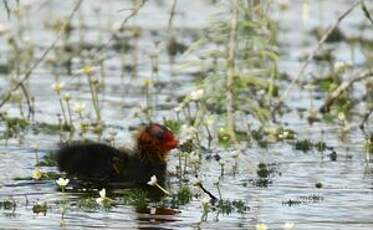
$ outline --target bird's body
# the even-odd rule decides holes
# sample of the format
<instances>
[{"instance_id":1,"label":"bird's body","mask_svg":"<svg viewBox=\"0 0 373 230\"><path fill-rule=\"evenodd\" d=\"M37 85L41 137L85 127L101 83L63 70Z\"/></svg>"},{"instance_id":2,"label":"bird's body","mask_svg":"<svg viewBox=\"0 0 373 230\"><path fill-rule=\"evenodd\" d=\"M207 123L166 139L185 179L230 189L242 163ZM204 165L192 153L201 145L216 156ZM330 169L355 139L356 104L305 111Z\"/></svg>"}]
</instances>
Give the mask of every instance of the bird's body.
<instances>
[{"instance_id":1,"label":"bird's body","mask_svg":"<svg viewBox=\"0 0 373 230\"><path fill-rule=\"evenodd\" d=\"M152 175L156 175L162 182L167 170L166 156L168 152L177 146L177 142L172 133L166 127L156 124L151 124L138 132L137 139L137 144L133 149L115 148L107 144L91 142L73 142L62 146L58 151L57 156L58 168L70 175L80 179L101 182L125 182L137 184L146 184Z\"/></svg>"}]
</instances>

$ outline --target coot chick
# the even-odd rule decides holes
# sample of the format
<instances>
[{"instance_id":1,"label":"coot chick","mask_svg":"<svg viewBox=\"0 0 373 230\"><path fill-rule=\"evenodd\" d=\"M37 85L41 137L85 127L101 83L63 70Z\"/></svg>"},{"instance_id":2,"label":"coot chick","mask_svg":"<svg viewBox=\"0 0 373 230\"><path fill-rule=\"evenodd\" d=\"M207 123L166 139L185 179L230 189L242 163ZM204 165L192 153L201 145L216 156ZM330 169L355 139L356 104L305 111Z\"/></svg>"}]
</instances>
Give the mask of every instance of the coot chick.
<instances>
[{"instance_id":1,"label":"coot chick","mask_svg":"<svg viewBox=\"0 0 373 230\"><path fill-rule=\"evenodd\" d=\"M74 142L61 146L57 153L57 161L59 170L65 172L70 176L76 177L83 180L92 181L103 183L117 183L146 184L152 175L156 175L161 184L167 171L167 164L166 159L169 151L178 146L178 141L170 130L162 125L153 123L139 129L136 135L136 145L132 148L115 148L109 145L103 143L89 142Z\"/></svg>"}]
</instances>

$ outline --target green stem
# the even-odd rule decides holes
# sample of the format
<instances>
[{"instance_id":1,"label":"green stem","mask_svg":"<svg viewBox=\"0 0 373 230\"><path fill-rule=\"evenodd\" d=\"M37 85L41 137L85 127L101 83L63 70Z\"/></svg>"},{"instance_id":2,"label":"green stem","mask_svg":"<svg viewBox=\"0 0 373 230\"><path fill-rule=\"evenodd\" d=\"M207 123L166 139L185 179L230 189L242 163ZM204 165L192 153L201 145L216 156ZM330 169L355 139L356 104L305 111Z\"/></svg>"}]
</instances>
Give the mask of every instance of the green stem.
<instances>
[{"instance_id":1,"label":"green stem","mask_svg":"<svg viewBox=\"0 0 373 230\"><path fill-rule=\"evenodd\" d=\"M60 94L58 94L59 98L59 102L61 109L64 120L64 124L68 124L67 119L65 108L64 108L62 100L60 96Z\"/></svg>"},{"instance_id":2,"label":"green stem","mask_svg":"<svg viewBox=\"0 0 373 230\"><path fill-rule=\"evenodd\" d=\"M67 108L69 119L70 126L73 126L72 120L72 116L70 104L68 100L66 100Z\"/></svg>"},{"instance_id":3,"label":"green stem","mask_svg":"<svg viewBox=\"0 0 373 230\"><path fill-rule=\"evenodd\" d=\"M215 185L216 185L219 196L219 199L222 200L222 196L220 188L219 183L215 183Z\"/></svg>"},{"instance_id":4,"label":"green stem","mask_svg":"<svg viewBox=\"0 0 373 230\"><path fill-rule=\"evenodd\" d=\"M155 183L155 186L159 189L165 194L169 196L171 196L171 193L169 192L157 183Z\"/></svg>"},{"instance_id":5,"label":"green stem","mask_svg":"<svg viewBox=\"0 0 373 230\"><path fill-rule=\"evenodd\" d=\"M226 61L227 69L227 79L226 86L227 90L226 94L227 104L226 109L227 115L226 120L227 126L227 130L236 149L240 152L239 145L235 132L235 121L234 110L233 105L234 107L234 101L233 84L236 73L235 59L236 53L238 23L239 7L239 0L233 0L233 10L231 22L229 41L228 48L228 56Z\"/></svg>"},{"instance_id":6,"label":"green stem","mask_svg":"<svg viewBox=\"0 0 373 230\"><path fill-rule=\"evenodd\" d=\"M91 93L91 97L93 105L95 110L97 122L98 124L101 120L100 109L99 110L98 100L95 88L91 79L91 77L88 77L90 91Z\"/></svg>"}]
</instances>

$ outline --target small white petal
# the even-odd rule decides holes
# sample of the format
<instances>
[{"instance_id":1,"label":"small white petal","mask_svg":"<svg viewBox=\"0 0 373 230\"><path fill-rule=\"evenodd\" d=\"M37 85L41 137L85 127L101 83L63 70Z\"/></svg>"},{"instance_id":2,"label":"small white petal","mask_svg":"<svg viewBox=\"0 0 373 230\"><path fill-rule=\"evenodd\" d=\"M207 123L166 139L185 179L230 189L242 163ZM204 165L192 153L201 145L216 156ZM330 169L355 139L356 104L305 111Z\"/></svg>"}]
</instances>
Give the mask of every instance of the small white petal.
<instances>
[{"instance_id":1,"label":"small white petal","mask_svg":"<svg viewBox=\"0 0 373 230\"><path fill-rule=\"evenodd\" d=\"M192 91L189 96L191 100L192 100L196 101L201 99L204 95L204 90L202 89L197 89L199 90Z\"/></svg>"},{"instance_id":2,"label":"small white petal","mask_svg":"<svg viewBox=\"0 0 373 230\"><path fill-rule=\"evenodd\" d=\"M314 91L316 88L316 86L312 84L306 84L308 85L304 85L304 89L310 91Z\"/></svg>"},{"instance_id":3,"label":"small white petal","mask_svg":"<svg viewBox=\"0 0 373 230\"><path fill-rule=\"evenodd\" d=\"M101 198L106 198L106 190L104 187L100 192L99 190L99 194Z\"/></svg>"},{"instance_id":4,"label":"small white petal","mask_svg":"<svg viewBox=\"0 0 373 230\"><path fill-rule=\"evenodd\" d=\"M151 180L146 183L151 186L155 186L156 183L157 185L157 178L154 174L150 179Z\"/></svg>"},{"instance_id":5,"label":"small white petal","mask_svg":"<svg viewBox=\"0 0 373 230\"><path fill-rule=\"evenodd\" d=\"M201 178L200 180L198 177L196 178L192 181L192 183L195 187L196 186L202 183Z\"/></svg>"},{"instance_id":6,"label":"small white petal","mask_svg":"<svg viewBox=\"0 0 373 230\"><path fill-rule=\"evenodd\" d=\"M338 61L334 63L334 69L337 70L342 68L346 66L347 64L344 62L342 61Z\"/></svg>"},{"instance_id":7,"label":"small white petal","mask_svg":"<svg viewBox=\"0 0 373 230\"><path fill-rule=\"evenodd\" d=\"M57 82L53 84L52 83L52 88L55 92L59 93L63 88L65 84L62 82Z\"/></svg>"},{"instance_id":8,"label":"small white petal","mask_svg":"<svg viewBox=\"0 0 373 230\"><path fill-rule=\"evenodd\" d=\"M234 158L238 158L240 153L238 152L240 151L234 150L232 153L232 157Z\"/></svg>"},{"instance_id":9,"label":"small white petal","mask_svg":"<svg viewBox=\"0 0 373 230\"><path fill-rule=\"evenodd\" d=\"M177 114L178 113L182 110L182 107L180 106L178 106L174 108L174 110Z\"/></svg>"},{"instance_id":10,"label":"small white petal","mask_svg":"<svg viewBox=\"0 0 373 230\"><path fill-rule=\"evenodd\" d=\"M345 114L343 112L339 112L338 115L338 119L342 121L344 121L346 118Z\"/></svg>"},{"instance_id":11,"label":"small white petal","mask_svg":"<svg viewBox=\"0 0 373 230\"><path fill-rule=\"evenodd\" d=\"M156 207L155 209L154 207L150 209L150 213L151 215L155 215L156 213Z\"/></svg>"},{"instance_id":12,"label":"small white petal","mask_svg":"<svg viewBox=\"0 0 373 230\"><path fill-rule=\"evenodd\" d=\"M210 203L211 198L209 197L204 197L201 201L203 205Z\"/></svg>"},{"instance_id":13,"label":"small white petal","mask_svg":"<svg viewBox=\"0 0 373 230\"><path fill-rule=\"evenodd\" d=\"M295 223L291 222L286 222L283 227L284 230L290 230L294 229Z\"/></svg>"},{"instance_id":14,"label":"small white petal","mask_svg":"<svg viewBox=\"0 0 373 230\"><path fill-rule=\"evenodd\" d=\"M9 30L10 29L3 24L0 24L0 35L2 35L8 32Z\"/></svg>"},{"instance_id":15,"label":"small white petal","mask_svg":"<svg viewBox=\"0 0 373 230\"><path fill-rule=\"evenodd\" d=\"M264 224L257 224L256 226L256 230L267 230L267 226Z\"/></svg>"},{"instance_id":16,"label":"small white petal","mask_svg":"<svg viewBox=\"0 0 373 230\"><path fill-rule=\"evenodd\" d=\"M36 169L35 170L32 175L32 178L35 180L40 180L43 176L43 172L38 168Z\"/></svg>"},{"instance_id":17,"label":"small white petal","mask_svg":"<svg viewBox=\"0 0 373 230\"><path fill-rule=\"evenodd\" d=\"M212 125L215 121L215 117L213 115L209 115L209 117L208 115L205 121L205 124L208 125Z\"/></svg>"},{"instance_id":18,"label":"small white petal","mask_svg":"<svg viewBox=\"0 0 373 230\"><path fill-rule=\"evenodd\" d=\"M117 21L119 22L115 22L112 24L112 28L111 28L113 32L116 32L120 30L122 26L122 22Z\"/></svg>"},{"instance_id":19,"label":"small white petal","mask_svg":"<svg viewBox=\"0 0 373 230\"><path fill-rule=\"evenodd\" d=\"M83 113L85 111L85 107L86 107L84 103L80 102L74 104L74 109L73 107L74 112L78 113L79 114Z\"/></svg>"},{"instance_id":20,"label":"small white petal","mask_svg":"<svg viewBox=\"0 0 373 230\"><path fill-rule=\"evenodd\" d=\"M100 205L103 205L104 198L100 197L98 198L96 198L96 203Z\"/></svg>"},{"instance_id":21,"label":"small white petal","mask_svg":"<svg viewBox=\"0 0 373 230\"><path fill-rule=\"evenodd\" d=\"M69 183L69 179L58 178L60 179L56 180L56 182L59 186L64 187Z\"/></svg>"}]
</instances>

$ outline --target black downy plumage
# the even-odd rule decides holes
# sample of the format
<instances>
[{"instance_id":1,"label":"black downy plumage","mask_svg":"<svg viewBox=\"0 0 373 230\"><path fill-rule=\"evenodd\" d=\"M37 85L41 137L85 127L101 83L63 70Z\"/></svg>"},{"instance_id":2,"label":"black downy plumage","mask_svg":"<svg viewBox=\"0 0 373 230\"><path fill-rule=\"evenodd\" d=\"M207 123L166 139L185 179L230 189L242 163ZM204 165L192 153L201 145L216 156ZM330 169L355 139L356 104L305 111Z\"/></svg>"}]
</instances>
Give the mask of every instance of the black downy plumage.
<instances>
[{"instance_id":1,"label":"black downy plumage","mask_svg":"<svg viewBox=\"0 0 373 230\"><path fill-rule=\"evenodd\" d=\"M169 151L177 147L178 142L171 131L164 126L159 124L151 124L146 127L139 130L136 136L137 143L133 149L119 149L103 143L87 142L74 142L67 144L61 146L57 153L58 170L66 172L70 176L76 177L83 180L101 182L121 182L139 184L146 184L152 175L156 175L160 182L163 182L167 169L167 164L166 159Z\"/></svg>"}]
</instances>

